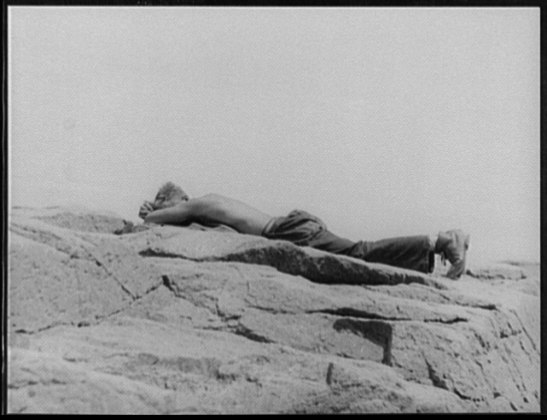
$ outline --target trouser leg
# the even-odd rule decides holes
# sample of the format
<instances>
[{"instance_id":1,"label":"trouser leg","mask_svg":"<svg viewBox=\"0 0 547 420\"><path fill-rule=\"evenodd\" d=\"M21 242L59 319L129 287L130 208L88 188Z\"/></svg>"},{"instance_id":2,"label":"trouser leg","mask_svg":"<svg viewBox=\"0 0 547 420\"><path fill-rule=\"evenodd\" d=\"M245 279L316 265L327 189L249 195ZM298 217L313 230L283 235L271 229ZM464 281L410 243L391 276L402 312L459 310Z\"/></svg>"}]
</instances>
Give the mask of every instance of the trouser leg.
<instances>
[{"instance_id":1,"label":"trouser leg","mask_svg":"<svg viewBox=\"0 0 547 420\"><path fill-rule=\"evenodd\" d=\"M325 251L337 254L342 254L347 255L348 250L352 248L355 244L355 242L345 238L340 237L336 235L326 229L326 228L322 230L309 241L308 246Z\"/></svg>"},{"instance_id":2,"label":"trouser leg","mask_svg":"<svg viewBox=\"0 0 547 420\"><path fill-rule=\"evenodd\" d=\"M420 271L426 273L431 273L434 268L434 247L429 236L424 235L414 236L392 238L375 241L360 241L355 244L345 252L346 255L361 259L368 262L381 263L398 267Z\"/></svg>"},{"instance_id":3,"label":"trouser leg","mask_svg":"<svg viewBox=\"0 0 547 420\"><path fill-rule=\"evenodd\" d=\"M286 217L276 219L263 234L266 238L281 240L286 240L300 246L308 246L332 253L346 255L364 260L364 261L381 263L428 273L433 271L434 263L433 245L429 237L425 235L394 238L377 241L360 241L356 243L348 239L340 237L330 232L321 220L305 211L295 210Z\"/></svg>"}]
</instances>

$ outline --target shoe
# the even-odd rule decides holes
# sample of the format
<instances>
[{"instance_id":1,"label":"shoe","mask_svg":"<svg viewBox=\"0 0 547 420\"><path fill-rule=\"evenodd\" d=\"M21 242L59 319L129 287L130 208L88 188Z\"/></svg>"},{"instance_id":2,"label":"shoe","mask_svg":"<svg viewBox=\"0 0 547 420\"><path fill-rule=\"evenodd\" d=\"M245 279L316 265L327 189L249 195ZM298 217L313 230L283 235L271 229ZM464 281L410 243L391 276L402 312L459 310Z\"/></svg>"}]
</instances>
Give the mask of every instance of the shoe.
<instances>
[{"instance_id":1,"label":"shoe","mask_svg":"<svg viewBox=\"0 0 547 420\"><path fill-rule=\"evenodd\" d=\"M435 247L435 253L439 253L443 259L448 259L451 264L451 267L447 273L447 277L456 280L464 273L466 262L466 253L469 247L470 235L466 234L461 230L448 230L450 231L440 232Z\"/></svg>"}]
</instances>

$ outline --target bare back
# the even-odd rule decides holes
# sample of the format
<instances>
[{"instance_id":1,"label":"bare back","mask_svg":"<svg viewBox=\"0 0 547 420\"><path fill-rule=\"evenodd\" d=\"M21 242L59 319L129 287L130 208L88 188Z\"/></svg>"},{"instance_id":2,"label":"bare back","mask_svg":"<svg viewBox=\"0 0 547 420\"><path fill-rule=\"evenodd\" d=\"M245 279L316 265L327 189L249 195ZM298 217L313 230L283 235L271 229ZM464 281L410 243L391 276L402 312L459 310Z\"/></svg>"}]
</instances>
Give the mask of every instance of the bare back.
<instances>
[{"instance_id":1,"label":"bare back","mask_svg":"<svg viewBox=\"0 0 547 420\"><path fill-rule=\"evenodd\" d=\"M187 202L188 207L191 209L190 213L193 220L207 224L216 223L228 225L239 232L247 234L260 235L268 222L272 217L238 200L216 194L209 194L204 196L192 199Z\"/></svg>"}]
</instances>

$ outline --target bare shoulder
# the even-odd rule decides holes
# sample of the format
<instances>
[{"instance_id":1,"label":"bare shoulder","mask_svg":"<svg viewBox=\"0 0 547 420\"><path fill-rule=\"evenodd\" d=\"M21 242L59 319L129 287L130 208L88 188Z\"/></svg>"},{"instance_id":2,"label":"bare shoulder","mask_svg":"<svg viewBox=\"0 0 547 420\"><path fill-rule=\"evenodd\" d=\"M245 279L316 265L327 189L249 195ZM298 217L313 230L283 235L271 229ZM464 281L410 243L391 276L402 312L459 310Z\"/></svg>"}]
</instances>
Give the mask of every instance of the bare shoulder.
<instances>
[{"instance_id":1,"label":"bare shoulder","mask_svg":"<svg viewBox=\"0 0 547 420\"><path fill-rule=\"evenodd\" d=\"M193 211L198 213L205 210L209 209L213 207L217 207L220 204L225 203L225 198L217 194L207 194L202 196L189 199L186 203L187 208Z\"/></svg>"},{"instance_id":2,"label":"bare shoulder","mask_svg":"<svg viewBox=\"0 0 547 420\"><path fill-rule=\"evenodd\" d=\"M233 199L231 199L225 196L223 196L219 194L214 193L210 193L199 197L197 197L193 199L195 203L203 203L222 202L226 202L233 201Z\"/></svg>"}]
</instances>

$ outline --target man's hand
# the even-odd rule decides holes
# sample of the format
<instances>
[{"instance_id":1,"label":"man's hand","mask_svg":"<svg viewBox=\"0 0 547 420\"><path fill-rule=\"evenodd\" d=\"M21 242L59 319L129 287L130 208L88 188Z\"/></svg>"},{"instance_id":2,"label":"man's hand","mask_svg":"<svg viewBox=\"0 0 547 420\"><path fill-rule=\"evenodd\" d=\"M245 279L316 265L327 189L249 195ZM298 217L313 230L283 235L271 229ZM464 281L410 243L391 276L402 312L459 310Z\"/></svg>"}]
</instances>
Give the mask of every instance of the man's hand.
<instances>
[{"instance_id":1,"label":"man's hand","mask_svg":"<svg viewBox=\"0 0 547 420\"><path fill-rule=\"evenodd\" d=\"M139 212L139 217L144 220L148 214L156 210L153 204L154 203L148 202L150 201L145 201L141 206Z\"/></svg>"}]
</instances>

